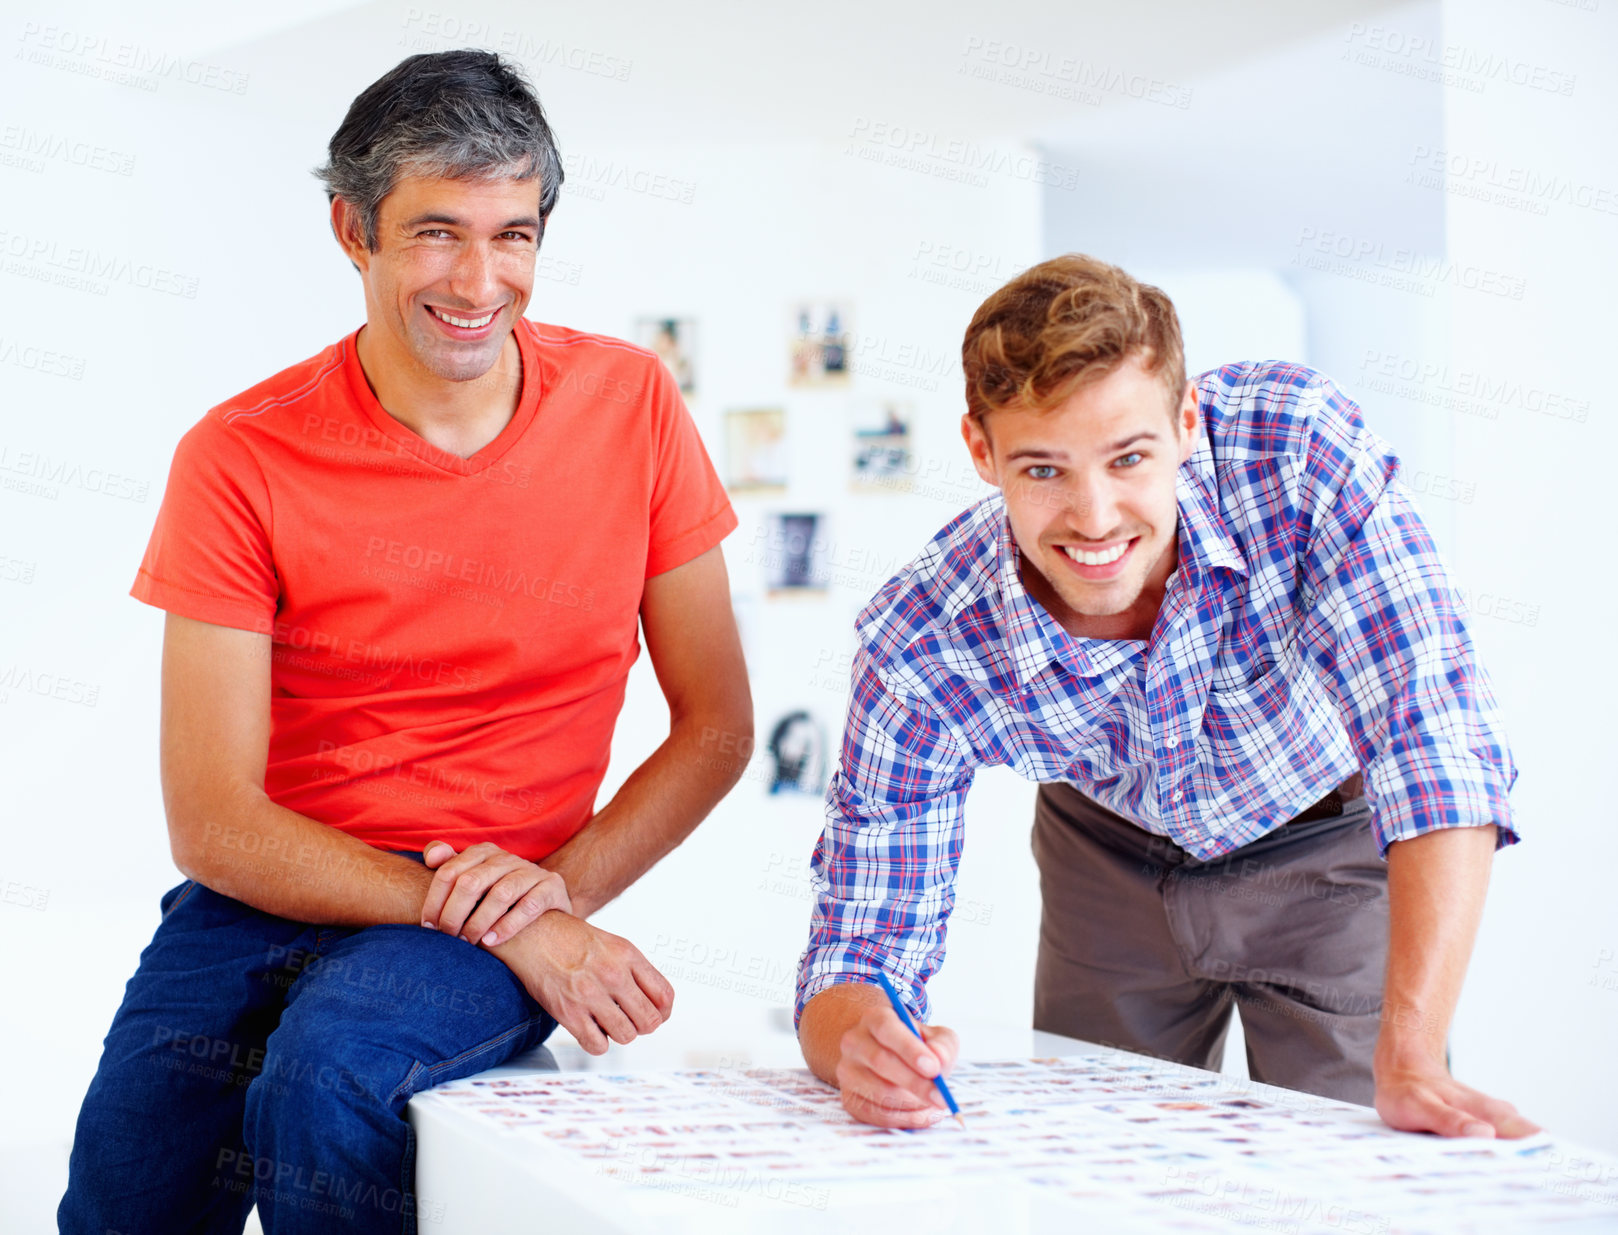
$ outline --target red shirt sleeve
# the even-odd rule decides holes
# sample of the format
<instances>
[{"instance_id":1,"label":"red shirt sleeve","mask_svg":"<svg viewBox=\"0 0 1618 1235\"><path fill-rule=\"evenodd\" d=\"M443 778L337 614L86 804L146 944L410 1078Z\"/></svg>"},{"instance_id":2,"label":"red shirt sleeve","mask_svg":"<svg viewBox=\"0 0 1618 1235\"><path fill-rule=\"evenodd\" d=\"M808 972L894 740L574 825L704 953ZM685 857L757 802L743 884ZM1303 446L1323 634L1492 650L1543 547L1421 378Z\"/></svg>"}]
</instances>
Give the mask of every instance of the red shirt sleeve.
<instances>
[{"instance_id":1,"label":"red shirt sleeve","mask_svg":"<svg viewBox=\"0 0 1618 1235\"><path fill-rule=\"evenodd\" d=\"M270 544L271 513L268 489L262 471L242 438L213 411L183 437L176 449L159 513L131 594L139 600L184 617L260 633L271 633L280 597Z\"/></svg>"},{"instance_id":2,"label":"red shirt sleeve","mask_svg":"<svg viewBox=\"0 0 1618 1235\"><path fill-rule=\"evenodd\" d=\"M659 361L649 386L654 424L656 457L651 502L646 574L647 578L683 565L719 543L738 526L738 520L693 421L670 374Z\"/></svg>"}]
</instances>

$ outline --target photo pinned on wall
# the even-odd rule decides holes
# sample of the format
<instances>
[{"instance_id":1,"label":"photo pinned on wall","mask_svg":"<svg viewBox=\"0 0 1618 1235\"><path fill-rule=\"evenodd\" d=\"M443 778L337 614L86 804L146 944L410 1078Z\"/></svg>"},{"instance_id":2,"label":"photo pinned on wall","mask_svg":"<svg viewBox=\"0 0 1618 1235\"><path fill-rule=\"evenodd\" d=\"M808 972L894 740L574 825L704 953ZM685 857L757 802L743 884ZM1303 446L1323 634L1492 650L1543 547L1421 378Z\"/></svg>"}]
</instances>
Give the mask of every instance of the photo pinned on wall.
<instances>
[{"instance_id":1,"label":"photo pinned on wall","mask_svg":"<svg viewBox=\"0 0 1618 1235\"><path fill-rule=\"evenodd\" d=\"M696 320L691 318L655 317L644 316L637 318L635 325L635 342L657 354L675 378L682 394L689 398L695 395L697 390L696 369Z\"/></svg>"},{"instance_id":2,"label":"photo pinned on wall","mask_svg":"<svg viewBox=\"0 0 1618 1235\"><path fill-rule=\"evenodd\" d=\"M771 780L768 791L771 795L790 794L821 795L826 788L827 752L825 728L809 711L799 709L782 715L771 728L767 749L770 759Z\"/></svg>"},{"instance_id":3,"label":"photo pinned on wall","mask_svg":"<svg viewBox=\"0 0 1618 1235\"><path fill-rule=\"evenodd\" d=\"M733 492L785 489L788 483L788 463L785 410L778 408L727 410L725 418L726 485Z\"/></svg>"},{"instance_id":4,"label":"photo pinned on wall","mask_svg":"<svg viewBox=\"0 0 1618 1235\"><path fill-rule=\"evenodd\" d=\"M767 514L762 556L768 591L771 596L825 592L828 584L824 538L826 521L822 514L793 512Z\"/></svg>"},{"instance_id":5,"label":"photo pinned on wall","mask_svg":"<svg viewBox=\"0 0 1618 1235\"><path fill-rule=\"evenodd\" d=\"M892 491L909 489L915 468L912 447L911 427L914 422L914 407L908 402L894 398L855 404L851 410L851 487L857 490L876 489Z\"/></svg>"},{"instance_id":6,"label":"photo pinned on wall","mask_svg":"<svg viewBox=\"0 0 1618 1235\"><path fill-rule=\"evenodd\" d=\"M807 386L847 384L851 370L851 309L846 301L804 302L798 303L791 308L789 383L795 386Z\"/></svg>"}]
</instances>

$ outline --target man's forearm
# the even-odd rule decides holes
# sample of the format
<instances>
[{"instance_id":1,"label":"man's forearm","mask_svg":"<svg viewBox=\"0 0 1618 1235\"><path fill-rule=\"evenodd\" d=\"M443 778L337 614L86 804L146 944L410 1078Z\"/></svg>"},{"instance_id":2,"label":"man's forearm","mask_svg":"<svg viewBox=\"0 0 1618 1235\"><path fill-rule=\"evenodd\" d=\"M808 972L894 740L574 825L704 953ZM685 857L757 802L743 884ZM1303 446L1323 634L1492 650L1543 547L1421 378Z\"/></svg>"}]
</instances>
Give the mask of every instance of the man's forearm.
<instances>
[{"instance_id":1,"label":"man's forearm","mask_svg":"<svg viewBox=\"0 0 1618 1235\"><path fill-rule=\"evenodd\" d=\"M1497 830L1494 826L1443 829L1391 844L1388 855L1390 933L1383 1007L1383 1023L1376 1051L1378 1065L1389 1066L1404 1062L1443 1062L1449 1028L1472 950L1486 894Z\"/></svg>"},{"instance_id":2,"label":"man's forearm","mask_svg":"<svg viewBox=\"0 0 1618 1235\"><path fill-rule=\"evenodd\" d=\"M586 918L618 895L687 837L740 778L752 751L751 715L691 716L676 720L667 739L639 766L610 801L584 828L540 864L564 878L575 915Z\"/></svg>"},{"instance_id":3,"label":"man's forearm","mask_svg":"<svg viewBox=\"0 0 1618 1235\"><path fill-rule=\"evenodd\" d=\"M415 861L382 851L339 830L276 804L260 791L242 791L227 803L215 804L171 823L175 862L189 878L262 911L296 921L351 927L387 923L417 923L433 872Z\"/></svg>"}]
</instances>

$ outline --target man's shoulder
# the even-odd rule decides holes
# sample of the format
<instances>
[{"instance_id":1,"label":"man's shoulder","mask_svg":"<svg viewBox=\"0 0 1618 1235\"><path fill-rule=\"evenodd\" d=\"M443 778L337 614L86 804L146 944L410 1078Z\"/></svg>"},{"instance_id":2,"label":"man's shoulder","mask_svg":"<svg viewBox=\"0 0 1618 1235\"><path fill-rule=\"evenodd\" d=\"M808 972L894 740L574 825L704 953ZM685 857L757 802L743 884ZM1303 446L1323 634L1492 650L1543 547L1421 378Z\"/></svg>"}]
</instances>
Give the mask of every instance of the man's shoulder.
<instances>
[{"instance_id":1,"label":"man's shoulder","mask_svg":"<svg viewBox=\"0 0 1618 1235\"><path fill-rule=\"evenodd\" d=\"M330 345L319 352L285 368L209 409L183 436L182 441L188 448L216 452L239 448L250 438L309 431L304 418L329 403L334 387L341 388L346 339Z\"/></svg>"},{"instance_id":2,"label":"man's shoulder","mask_svg":"<svg viewBox=\"0 0 1618 1235\"><path fill-rule=\"evenodd\" d=\"M1235 362L1205 372L1194 378L1200 410L1215 458L1246 460L1280 456L1302 456L1308 451L1312 436L1324 431L1334 437L1358 425L1358 409L1329 376L1309 366L1277 360Z\"/></svg>"},{"instance_id":3,"label":"man's shoulder","mask_svg":"<svg viewBox=\"0 0 1618 1235\"><path fill-rule=\"evenodd\" d=\"M522 318L519 325L548 361L564 372L572 370L630 370L644 374L657 372L662 364L655 352L618 337Z\"/></svg>"},{"instance_id":4,"label":"man's shoulder","mask_svg":"<svg viewBox=\"0 0 1618 1235\"><path fill-rule=\"evenodd\" d=\"M288 409L297 410L329 398L334 382L340 382L348 336L312 355L283 369L212 408L204 419L226 427L243 429L280 423Z\"/></svg>"},{"instance_id":5,"label":"man's shoulder","mask_svg":"<svg viewBox=\"0 0 1618 1235\"><path fill-rule=\"evenodd\" d=\"M899 662L914 648L957 645L956 627L967 613L998 594L999 550L1004 508L999 493L984 498L936 532L917 557L890 578L858 615L855 625L859 641L880 666Z\"/></svg>"}]
</instances>

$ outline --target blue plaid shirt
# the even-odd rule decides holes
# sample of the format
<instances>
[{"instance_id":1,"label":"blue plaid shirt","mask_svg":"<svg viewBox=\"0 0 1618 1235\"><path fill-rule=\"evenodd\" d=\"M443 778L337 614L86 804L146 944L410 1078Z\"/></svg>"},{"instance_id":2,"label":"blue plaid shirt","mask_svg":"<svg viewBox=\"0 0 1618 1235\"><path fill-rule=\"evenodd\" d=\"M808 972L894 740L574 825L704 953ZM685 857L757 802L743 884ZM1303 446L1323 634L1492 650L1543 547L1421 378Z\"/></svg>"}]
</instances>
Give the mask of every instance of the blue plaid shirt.
<instances>
[{"instance_id":1,"label":"blue plaid shirt","mask_svg":"<svg viewBox=\"0 0 1618 1235\"><path fill-rule=\"evenodd\" d=\"M879 968L909 982L911 1008L926 1016L925 984L941 963L962 840L964 801L976 767L1006 764L1031 781L1062 781L1201 859L1213 859L1265 835L1361 768L1380 846L1439 828L1498 824L1500 844L1515 842L1507 794L1517 775L1462 610L1387 444L1365 427L1358 408L1327 377L1301 366L1267 362L1229 365L1197 378L1202 437L1177 475L1179 559L1148 642L1071 637L1021 586L1018 552L998 493L950 522L861 612L841 760L827 792L827 824L812 859L817 899L798 977L796 1011L829 984L871 978Z\"/></svg>"}]
</instances>

